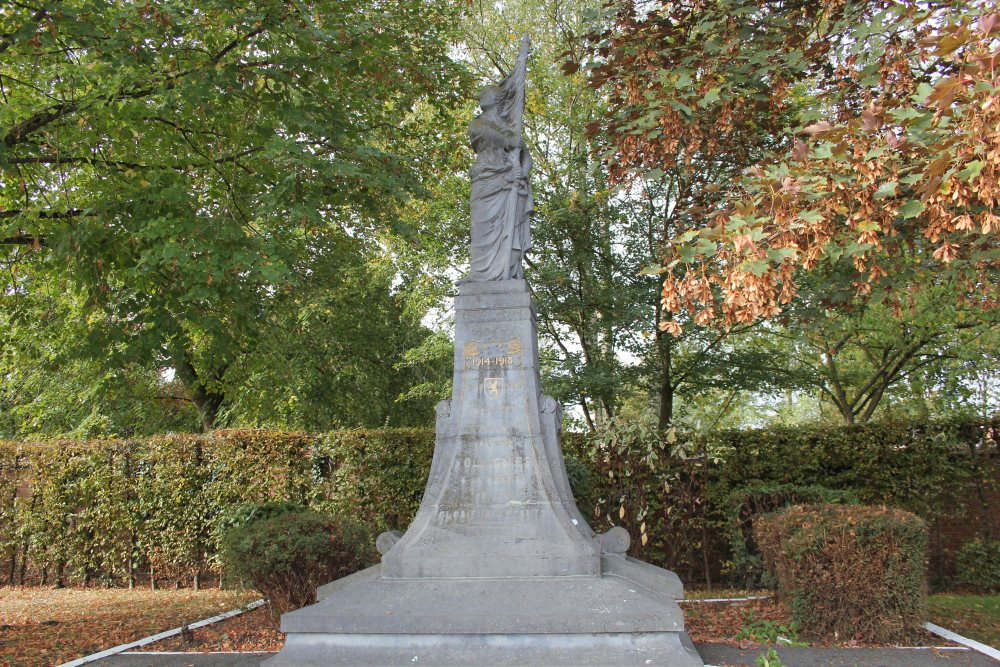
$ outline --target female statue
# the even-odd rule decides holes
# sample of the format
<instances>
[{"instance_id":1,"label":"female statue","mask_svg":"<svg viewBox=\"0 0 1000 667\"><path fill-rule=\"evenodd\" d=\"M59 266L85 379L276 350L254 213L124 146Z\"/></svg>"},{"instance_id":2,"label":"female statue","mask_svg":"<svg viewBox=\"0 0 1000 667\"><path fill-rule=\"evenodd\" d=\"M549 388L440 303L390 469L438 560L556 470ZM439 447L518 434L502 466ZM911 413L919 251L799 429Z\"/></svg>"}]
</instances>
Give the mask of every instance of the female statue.
<instances>
[{"instance_id":1,"label":"female statue","mask_svg":"<svg viewBox=\"0 0 1000 667\"><path fill-rule=\"evenodd\" d=\"M488 86L482 91L480 100L482 113L471 122L469 128L470 142L478 157L471 170L471 200L472 236L470 256L471 268L467 281L491 281L523 278L522 256L531 246L529 220L533 207L529 181L532 159L521 140L524 100L524 85L529 42L526 36L514 70L499 86Z\"/></svg>"}]
</instances>

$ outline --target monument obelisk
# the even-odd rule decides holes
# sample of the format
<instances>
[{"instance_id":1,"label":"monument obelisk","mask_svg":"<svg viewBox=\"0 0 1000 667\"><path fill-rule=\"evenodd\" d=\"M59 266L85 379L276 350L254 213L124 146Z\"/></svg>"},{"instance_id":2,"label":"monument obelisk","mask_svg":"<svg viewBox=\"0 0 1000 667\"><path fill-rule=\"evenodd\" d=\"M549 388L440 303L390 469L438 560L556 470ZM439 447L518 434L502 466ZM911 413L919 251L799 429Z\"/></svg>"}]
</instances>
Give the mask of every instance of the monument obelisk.
<instances>
[{"instance_id":1,"label":"monument obelisk","mask_svg":"<svg viewBox=\"0 0 1000 667\"><path fill-rule=\"evenodd\" d=\"M556 402L540 392L535 312L522 271L522 255L530 249L531 158L521 139L528 43L526 36L514 69L500 84L483 89L480 114L470 123L469 136L478 158L472 168L470 273L460 284L456 303L453 396L437 406L435 453L421 505L406 533L388 532L379 536L380 564L320 588L318 603L282 616L285 646L267 665L669 665L675 667L701 667L703 663L684 631L683 615L676 601L683 591L675 574L626 556L629 534L619 527L599 536L589 527L573 501L560 446L561 410Z\"/></svg>"}]
</instances>

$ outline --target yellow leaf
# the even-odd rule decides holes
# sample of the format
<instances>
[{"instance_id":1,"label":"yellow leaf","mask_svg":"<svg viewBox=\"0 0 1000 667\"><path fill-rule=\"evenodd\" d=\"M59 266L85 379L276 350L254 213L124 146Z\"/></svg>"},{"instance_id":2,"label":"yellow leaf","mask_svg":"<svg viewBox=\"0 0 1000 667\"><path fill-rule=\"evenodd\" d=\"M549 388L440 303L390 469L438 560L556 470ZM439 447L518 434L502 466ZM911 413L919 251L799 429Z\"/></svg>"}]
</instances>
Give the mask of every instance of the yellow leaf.
<instances>
[{"instance_id":1,"label":"yellow leaf","mask_svg":"<svg viewBox=\"0 0 1000 667\"><path fill-rule=\"evenodd\" d=\"M620 519L624 519L625 515L625 509L624 505L621 505L619 513Z\"/></svg>"}]
</instances>

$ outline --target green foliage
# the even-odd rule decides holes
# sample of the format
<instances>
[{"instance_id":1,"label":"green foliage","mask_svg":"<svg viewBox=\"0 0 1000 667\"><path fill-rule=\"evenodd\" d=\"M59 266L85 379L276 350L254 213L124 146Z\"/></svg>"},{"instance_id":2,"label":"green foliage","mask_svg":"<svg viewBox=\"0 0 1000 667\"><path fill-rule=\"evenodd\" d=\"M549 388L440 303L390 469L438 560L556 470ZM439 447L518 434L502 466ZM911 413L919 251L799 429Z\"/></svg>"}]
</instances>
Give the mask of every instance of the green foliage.
<instances>
[{"instance_id":1,"label":"green foliage","mask_svg":"<svg viewBox=\"0 0 1000 667\"><path fill-rule=\"evenodd\" d=\"M382 530L405 528L418 509L429 472L434 446L434 433L429 429L384 429L336 431L320 436L312 462L315 480L310 493L310 504L336 514L355 517Z\"/></svg>"},{"instance_id":2,"label":"green foliage","mask_svg":"<svg viewBox=\"0 0 1000 667\"><path fill-rule=\"evenodd\" d=\"M784 667L784 663L782 663L778 654L774 649L769 648L766 653L759 655L755 661L755 667Z\"/></svg>"},{"instance_id":3,"label":"green foliage","mask_svg":"<svg viewBox=\"0 0 1000 667\"><path fill-rule=\"evenodd\" d=\"M567 437L563 447L581 456L591 466L598 484L594 527L620 522L633 534L632 554L682 573L686 581L712 582L720 573L716 563L724 563L723 576L738 587L749 581L759 586L763 573L748 528L756 507L776 509L788 502L858 502L899 506L932 521L945 510L960 513L1000 479L996 422L951 420L938 422L876 423L846 427L813 426L727 431L710 434L659 434L650 426L621 428L627 436L607 434L591 438L587 445ZM936 545L934 559L944 567L935 567L936 585L946 585L951 574L943 545ZM650 540L642 544L643 523Z\"/></svg>"},{"instance_id":4,"label":"green foliage","mask_svg":"<svg viewBox=\"0 0 1000 667\"><path fill-rule=\"evenodd\" d=\"M753 541L753 523L756 516L774 512L789 505L811 503L858 503L856 494L850 491L833 490L820 486L800 486L792 484L769 484L757 482L734 490L727 495L723 506L729 508L725 521L730 557L725 567L729 580L747 589L772 586L775 582L767 580L763 560Z\"/></svg>"},{"instance_id":5,"label":"green foliage","mask_svg":"<svg viewBox=\"0 0 1000 667\"><path fill-rule=\"evenodd\" d=\"M736 637L737 640L747 640L760 644L769 644L782 643L790 645L802 645L797 639L798 633L796 624L793 622L790 627L783 625L777 621L756 618L752 610L748 610L742 614L742 625Z\"/></svg>"},{"instance_id":6,"label":"green foliage","mask_svg":"<svg viewBox=\"0 0 1000 667\"><path fill-rule=\"evenodd\" d=\"M956 555L957 572L960 582L974 590L983 593L993 593L1000 592L1000 540L976 539L965 544Z\"/></svg>"},{"instance_id":7,"label":"green foliage","mask_svg":"<svg viewBox=\"0 0 1000 667\"><path fill-rule=\"evenodd\" d=\"M780 594L790 601L793 618L804 633L813 638L836 641L856 640L876 643L901 642L919 635L926 617L926 555L928 540L926 523L911 513L885 507L825 505L792 506L777 513L758 518L755 524L755 535L768 568L778 581Z\"/></svg>"},{"instance_id":8,"label":"green foliage","mask_svg":"<svg viewBox=\"0 0 1000 667\"><path fill-rule=\"evenodd\" d=\"M240 528L251 522L264 520L290 513L296 513L306 511L306 507L298 503L282 500L280 501L270 501L260 504L248 503L237 506L230 512L220 517L216 524L218 533L223 536L230 531Z\"/></svg>"},{"instance_id":9,"label":"green foliage","mask_svg":"<svg viewBox=\"0 0 1000 667\"><path fill-rule=\"evenodd\" d=\"M143 577L150 567L159 579L189 580L222 572L217 550L223 527L242 521L250 514L280 509L288 502L359 520L377 530L406 528L418 508L431 462L435 434L429 429L360 429L319 434L255 430L216 431L206 435L177 434L124 440L0 442L0 575L14 584L23 577L37 581L44 568L50 581L89 577L120 585ZM979 422L868 425L850 428L780 429L721 433L709 438L659 432L652 423L615 425L613 432L589 436L566 432L562 440L577 502L596 530L622 524L632 535L632 554L679 572L687 582L716 580L721 562L729 562L725 575L737 583L760 576L746 524L754 514L795 501L860 501L902 506L932 520L945 508L959 507L978 498L977 485L987 489L998 478L990 425Z\"/></svg>"},{"instance_id":10,"label":"green foliage","mask_svg":"<svg viewBox=\"0 0 1000 667\"><path fill-rule=\"evenodd\" d=\"M69 340L59 357L95 360L110 369L133 363L151 371L169 367L185 385L206 429L212 427L233 386L243 386L250 371L265 388L285 361L290 333L298 343L365 321L365 309L376 303L372 318L393 309L385 281L368 289L383 292L369 304L341 300L365 291L350 282L378 252L381 237L400 232L396 210L421 189L419 146L407 141L414 127L405 122L417 103L446 109L463 89L464 73L448 56L458 11L451 3L409 0L390 4L360 0L288 1L181 0L165 5L79 0L32 8L22 2L1 14L3 97L0 124L0 266L4 266L0 310L12 311L20 330L30 328L31 315L21 304L27 296L70 294L75 319L48 318L37 327ZM370 369L399 350L382 344L399 318L388 318L360 365ZM320 295L316 282L334 274L347 275ZM353 345L336 361L347 365L366 350ZM334 377L336 366L312 374Z\"/></svg>"},{"instance_id":11,"label":"green foliage","mask_svg":"<svg viewBox=\"0 0 1000 667\"><path fill-rule=\"evenodd\" d=\"M588 453L591 461L597 465L602 485L594 512L595 529L600 530L620 523L631 533L632 555L647 557L648 552L665 548L671 550L668 560L676 553L679 535L690 530L689 522L701 500L696 490L701 483L708 458L702 443L679 439L673 429L661 433L652 417L646 416L636 420L614 419L604 428L591 435ZM702 541L695 540L688 548L698 549Z\"/></svg>"},{"instance_id":12,"label":"green foliage","mask_svg":"<svg viewBox=\"0 0 1000 667\"><path fill-rule=\"evenodd\" d=\"M596 486L596 481L590 468L579 458L570 454L565 454L564 459L567 475L572 492L578 506L583 512L588 512L592 507Z\"/></svg>"},{"instance_id":13,"label":"green foliage","mask_svg":"<svg viewBox=\"0 0 1000 667\"><path fill-rule=\"evenodd\" d=\"M283 511L249 521L226 532L221 543L222 560L227 572L249 584L267 598L275 615L315 602L317 586L355 572L373 561L372 536L363 524L302 508L290 512L286 506Z\"/></svg>"},{"instance_id":14,"label":"green foliage","mask_svg":"<svg viewBox=\"0 0 1000 667\"><path fill-rule=\"evenodd\" d=\"M0 441L0 562L7 566L3 573L11 583L33 577L37 581L43 570L58 582L73 577L98 577L115 584L131 583L147 573L158 579L198 581L204 575L222 572L218 546L225 528L257 516L270 516L303 502L317 509L340 509L342 514L373 525L391 520L393 528L407 524L417 508L430 463L434 434L425 430L387 429L373 432L355 431L322 436L255 430L216 431L207 435L175 434L144 439L77 442L63 441L17 443Z\"/></svg>"}]
</instances>

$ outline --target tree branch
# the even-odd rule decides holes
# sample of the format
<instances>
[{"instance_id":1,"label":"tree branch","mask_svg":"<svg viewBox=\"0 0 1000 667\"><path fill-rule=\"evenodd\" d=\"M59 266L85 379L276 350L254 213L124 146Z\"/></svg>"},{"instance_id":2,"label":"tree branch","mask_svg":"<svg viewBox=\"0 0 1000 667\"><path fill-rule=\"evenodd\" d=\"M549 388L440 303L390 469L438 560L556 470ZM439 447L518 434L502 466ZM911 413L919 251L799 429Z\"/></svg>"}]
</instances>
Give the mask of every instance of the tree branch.
<instances>
[{"instance_id":1,"label":"tree branch","mask_svg":"<svg viewBox=\"0 0 1000 667\"><path fill-rule=\"evenodd\" d=\"M29 164L85 164L118 167L126 169L170 169L181 171L191 168L209 167L230 162L235 162L241 158L262 151L262 147L251 147L238 152L211 160L181 164L149 164L101 159L96 157L80 156L53 157L49 156L34 156L0 159L0 164L22 165Z\"/></svg>"},{"instance_id":2,"label":"tree branch","mask_svg":"<svg viewBox=\"0 0 1000 667\"><path fill-rule=\"evenodd\" d=\"M21 245L39 247L46 247L47 245L46 237L42 236L26 235L18 235L0 239L0 245Z\"/></svg>"},{"instance_id":3,"label":"tree branch","mask_svg":"<svg viewBox=\"0 0 1000 667\"><path fill-rule=\"evenodd\" d=\"M22 29L20 28L13 32L0 35L0 53L2 53L8 49L16 43L15 36ZM41 21L47 13L47 9L43 6L33 14L30 21L35 23L35 31L38 28Z\"/></svg>"},{"instance_id":4,"label":"tree branch","mask_svg":"<svg viewBox=\"0 0 1000 667\"><path fill-rule=\"evenodd\" d=\"M50 107L34 114L14 125L6 132L3 140L8 149L23 142L34 132L65 116L70 115L98 101L110 102L122 99L137 99L147 97L160 90L156 85L144 87L135 87L95 97L88 105L75 101L67 101ZM208 65L214 66L242 42L258 35L267 29L263 25L250 32L234 39L209 60ZM151 77L155 81L158 77L164 89L171 89L183 78L191 74L202 70L206 65L202 65L168 75Z\"/></svg>"},{"instance_id":5,"label":"tree branch","mask_svg":"<svg viewBox=\"0 0 1000 667\"><path fill-rule=\"evenodd\" d=\"M69 219L85 215L85 211L81 209L69 209L71 210L53 212L41 211L37 212L37 219ZM14 218L27 213L25 210L14 210L0 211L0 219L7 219Z\"/></svg>"}]
</instances>

